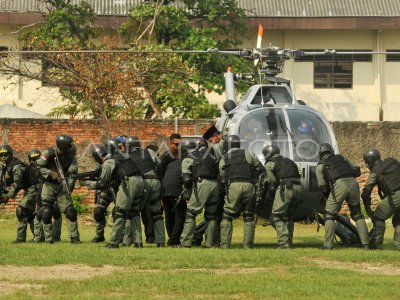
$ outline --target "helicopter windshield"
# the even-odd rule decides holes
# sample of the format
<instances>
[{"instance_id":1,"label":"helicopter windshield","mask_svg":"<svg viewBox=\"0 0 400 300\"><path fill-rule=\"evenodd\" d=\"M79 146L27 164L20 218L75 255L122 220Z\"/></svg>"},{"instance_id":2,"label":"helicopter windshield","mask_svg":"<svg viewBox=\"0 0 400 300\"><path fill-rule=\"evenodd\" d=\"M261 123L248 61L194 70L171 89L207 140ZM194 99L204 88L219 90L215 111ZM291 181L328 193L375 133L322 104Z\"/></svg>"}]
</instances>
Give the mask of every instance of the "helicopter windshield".
<instances>
[{"instance_id":1,"label":"helicopter windshield","mask_svg":"<svg viewBox=\"0 0 400 300\"><path fill-rule=\"evenodd\" d=\"M282 156L291 158L295 161L300 162L319 162L319 144L332 142L327 126L318 116L307 110L276 108L261 108L253 111L246 116L241 120L238 134L242 141L242 148L248 149L257 155L263 162L262 150L264 146L271 144L279 146Z\"/></svg>"},{"instance_id":2,"label":"helicopter windshield","mask_svg":"<svg viewBox=\"0 0 400 300\"><path fill-rule=\"evenodd\" d=\"M327 127L319 117L309 111L303 110L296 110L288 109L287 112L290 123L290 127L293 137L293 153L295 161L308 161L319 162L319 145L322 143L327 143L332 144L331 137Z\"/></svg>"},{"instance_id":3,"label":"helicopter windshield","mask_svg":"<svg viewBox=\"0 0 400 300\"><path fill-rule=\"evenodd\" d=\"M261 159L263 159L262 154L262 150L266 145L273 144L279 147L282 155L290 157L288 130L285 117L282 109L276 108L270 109L266 108L264 109L260 109L252 112L242 119L238 134L242 141L242 147L248 149L255 154Z\"/></svg>"}]
</instances>

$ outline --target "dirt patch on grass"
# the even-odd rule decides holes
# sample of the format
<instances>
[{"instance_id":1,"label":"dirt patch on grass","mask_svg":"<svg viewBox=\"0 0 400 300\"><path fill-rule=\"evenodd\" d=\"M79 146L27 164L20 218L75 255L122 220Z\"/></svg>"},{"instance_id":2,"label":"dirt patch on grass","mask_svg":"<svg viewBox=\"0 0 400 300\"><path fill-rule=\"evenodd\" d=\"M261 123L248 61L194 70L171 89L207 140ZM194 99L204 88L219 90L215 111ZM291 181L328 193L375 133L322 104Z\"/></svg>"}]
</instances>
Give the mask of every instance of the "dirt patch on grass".
<instances>
[{"instance_id":1,"label":"dirt patch on grass","mask_svg":"<svg viewBox=\"0 0 400 300\"><path fill-rule=\"evenodd\" d=\"M243 267L239 268L238 267L218 269L220 268L199 268L183 269L185 268L179 269L139 269L138 272L147 273L157 273L161 272L166 273L171 273L192 272L209 273L218 275L237 274L247 274L262 273L266 272L271 273L271 272L278 273L284 273L287 271L287 267L281 266L274 266L276 267L266 268Z\"/></svg>"},{"instance_id":2,"label":"dirt patch on grass","mask_svg":"<svg viewBox=\"0 0 400 300\"><path fill-rule=\"evenodd\" d=\"M26 284L18 284L3 282L1 282L0 285L0 295L4 297L5 296L15 293L17 291L22 291L29 292L33 290L42 288L43 286L44 285Z\"/></svg>"},{"instance_id":3,"label":"dirt patch on grass","mask_svg":"<svg viewBox=\"0 0 400 300\"><path fill-rule=\"evenodd\" d=\"M357 263L345 262L330 260L320 257L303 257L299 259L309 262L313 262L322 267L328 268L339 269L351 270L369 274L385 275L394 276L400 276L400 268L389 264L373 263L369 263L363 262Z\"/></svg>"},{"instance_id":4,"label":"dirt patch on grass","mask_svg":"<svg viewBox=\"0 0 400 300\"><path fill-rule=\"evenodd\" d=\"M107 265L100 267L95 267L84 265L69 265L39 266L18 266L10 265L0 266L0 281L7 280L7 281L46 280L50 279L73 280L80 280L90 278L96 276L106 276L117 270L122 269L121 267Z\"/></svg>"}]
</instances>

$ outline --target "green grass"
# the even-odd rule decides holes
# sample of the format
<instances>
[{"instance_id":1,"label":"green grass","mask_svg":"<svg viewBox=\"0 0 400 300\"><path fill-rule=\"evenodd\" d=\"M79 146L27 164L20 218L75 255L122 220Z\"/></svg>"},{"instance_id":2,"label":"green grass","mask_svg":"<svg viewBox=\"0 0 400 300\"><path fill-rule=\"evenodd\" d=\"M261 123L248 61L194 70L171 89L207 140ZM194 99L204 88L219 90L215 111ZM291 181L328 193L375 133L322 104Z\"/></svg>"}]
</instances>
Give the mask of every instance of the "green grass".
<instances>
[{"instance_id":1,"label":"green grass","mask_svg":"<svg viewBox=\"0 0 400 300\"><path fill-rule=\"evenodd\" d=\"M235 222L233 248L228 250L195 247L190 249L156 248L152 245L145 245L144 249L127 248L115 249L102 249L88 242L94 235L94 226L80 224L81 239L84 243L80 245L68 244L67 227L63 224L63 242L52 245L38 244L24 244L14 245L10 243L15 238L17 221L13 218L0 218L0 266L1 270L0 295L8 298L63 298L67 299L104 298L218 298L236 298L313 299L317 298L326 299L340 298L349 299L384 299L397 298L400 293L399 276L384 275L381 271L387 267L386 274L400 271L400 253L392 250L392 239L393 231L389 223L384 251L366 251L356 248L344 248L337 246L334 251L323 251L319 249L323 236L323 228L317 234L315 225L296 224L295 231L294 250L275 250L276 236L272 227L257 226L256 237L256 248L251 250L241 249L242 229L241 221ZM47 271L51 276L52 267L64 264L99 267L95 276L77 279L72 276L68 279L46 277ZM50 269L41 271L45 275L36 277L26 273L8 279L4 271L10 270L18 266L46 267ZM106 265L117 266L116 270L103 276L101 267ZM350 264L358 270L338 268L339 261L343 263L340 268ZM13 284L29 284L36 287L15 288ZM7 286L13 287L11 291L4 292Z\"/></svg>"}]
</instances>

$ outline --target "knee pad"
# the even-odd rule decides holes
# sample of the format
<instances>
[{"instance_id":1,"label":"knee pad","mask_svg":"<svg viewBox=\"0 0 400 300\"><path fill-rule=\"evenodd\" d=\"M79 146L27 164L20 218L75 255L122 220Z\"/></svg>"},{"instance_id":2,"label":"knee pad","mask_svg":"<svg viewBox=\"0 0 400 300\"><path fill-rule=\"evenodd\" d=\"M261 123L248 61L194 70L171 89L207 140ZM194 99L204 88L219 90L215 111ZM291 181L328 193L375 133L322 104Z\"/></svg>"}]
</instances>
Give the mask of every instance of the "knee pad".
<instances>
[{"instance_id":1,"label":"knee pad","mask_svg":"<svg viewBox=\"0 0 400 300\"><path fill-rule=\"evenodd\" d=\"M204 216L205 221L208 221L217 220L217 216L215 214L211 214L206 212L205 211Z\"/></svg>"},{"instance_id":2,"label":"knee pad","mask_svg":"<svg viewBox=\"0 0 400 300\"><path fill-rule=\"evenodd\" d=\"M193 211L191 210L187 210L186 217L187 219L191 219L195 220L197 214Z\"/></svg>"},{"instance_id":3,"label":"knee pad","mask_svg":"<svg viewBox=\"0 0 400 300\"><path fill-rule=\"evenodd\" d=\"M127 219L128 212L125 210L121 209L118 207L114 207L113 212L112 210L113 221L115 222L117 220L122 218L123 219Z\"/></svg>"},{"instance_id":4,"label":"knee pad","mask_svg":"<svg viewBox=\"0 0 400 300\"><path fill-rule=\"evenodd\" d=\"M36 216L36 219L40 222L42 221L43 207L41 207L37 212L35 218Z\"/></svg>"},{"instance_id":5,"label":"knee pad","mask_svg":"<svg viewBox=\"0 0 400 300\"><path fill-rule=\"evenodd\" d=\"M129 211L128 211L126 216L127 216L128 219L134 219L132 218L136 217L140 215L140 212L136 210L131 210Z\"/></svg>"},{"instance_id":6,"label":"knee pad","mask_svg":"<svg viewBox=\"0 0 400 300\"><path fill-rule=\"evenodd\" d=\"M254 220L254 214L253 212L245 211L244 213L243 211L243 216L244 222L253 222Z\"/></svg>"},{"instance_id":7,"label":"knee pad","mask_svg":"<svg viewBox=\"0 0 400 300\"><path fill-rule=\"evenodd\" d=\"M106 211L104 207L100 206L96 206L94 209L93 214L93 216L96 222L101 222L105 221L105 219Z\"/></svg>"},{"instance_id":8,"label":"knee pad","mask_svg":"<svg viewBox=\"0 0 400 300\"><path fill-rule=\"evenodd\" d=\"M72 204L69 204L66 208L64 212L65 215L68 220L72 222L76 222L77 220L77 211Z\"/></svg>"},{"instance_id":9,"label":"knee pad","mask_svg":"<svg viewBox=\"0 0 400 300\"><path fill-rule=\"evenodd\" d=\"M230 214L224 212L224 215L223 213L222 219L228 221L228 222L232 222L234 218L234 216Z\"/></svg>"},{"instance_id":10,"label":"knee pad","mask_svg":"<svg viewBox=\"0 0 400 300\"><path fill-rule=\"evenodd\" d=\"M162 214L162 209L155 211L151 213L151 215L153 222L155 222L159 220L162 220L163 219Z\"/></svg>"},{"instance_id":11,"label":"knee pad","mask_svg":"<svg viewBox=\"0 0 400 300\"><path fill-rule=\"evenodd\" d=\"M53 215L53 211L51 207L47 206L44 206L42 213L42 220L43 224L47 224L45 225L51 224Z\"/></svg>"},{"instance_id":12,"label":"knee pad","mask_svg":"<svg viewBox=\"0 0 400 300\"><path fill-rule=\"evenodd\" d=\"M399 212L397 213L396 213L393 215L392 222L393 227L398 227L396 226L400 225L400 212Z\"/></svg>"},{"instance_id":13,"label":"knee pad","mask_svg":"<svg viewBox=\"0 0 400 300\"><path fill-rule=\"evenodd\" d=\"M19 222L25 221L24 220L26 217L25 208L21 207L23 206L18 206L16 209L16 215Z\"/></svg>"},{"instance_id":14,"label":"knee pad","mask_svg":"<svg viewBox=\"0 0 400 300\"><path fill-rule=\"evenodd\" d=\"M334 220L336 220L336 216L338 215L334 214L333 214L329 212L326 212L324 218L325 221L330 220L336 221Z\"/></svg>"},{"instance_id":15,"label":"knee pad","mask_svg":"<svg viewBox=\"0 0 400 300\"><path fill-rule=\"evenodd\" d=\"M54 208L53 209L53 215L54 219L60 219L61 217L61 212L58 206Z\"/></svg>"},{"instance_id":16,"label":"knee pad","mask_svg":"<svg viewBox=\"0 0 400 300\"><path fill-rule=\"evenodd\" d=\"M350 205L349 203L348 207L349 206L351 216L354 221L357 221L364 218L362 214L360 204Z\"/></svg>"}]
</instances>

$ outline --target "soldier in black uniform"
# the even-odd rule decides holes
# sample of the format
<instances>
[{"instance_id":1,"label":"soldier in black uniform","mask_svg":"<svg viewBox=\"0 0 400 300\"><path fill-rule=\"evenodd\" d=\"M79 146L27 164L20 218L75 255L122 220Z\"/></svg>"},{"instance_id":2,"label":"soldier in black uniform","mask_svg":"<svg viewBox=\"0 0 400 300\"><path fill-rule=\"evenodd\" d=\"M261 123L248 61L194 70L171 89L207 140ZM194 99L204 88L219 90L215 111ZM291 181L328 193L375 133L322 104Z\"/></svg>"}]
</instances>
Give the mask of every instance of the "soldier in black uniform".
<instances>
[{"instance_id":1,"label":"soldier in black uniform","mask_svg":"<svg viewBox=\"0 0 400 300\"><path fill-rule=\"evenodd\" d=\"M180 196L182 192L182 174L181 170L182 158L179 152L179 147L181 140L181 136L178 134L172 134L170 137L170 149L161 156L160 171L160 177L162 178L163 198L162 198L166 221L166 229L169 239L167 245L172 246L176 246L180 244L180 237L183 230L185 219L187 206L185 201L182 201Z\"/></svg>"},{"instance_id":2,"label":"soldier in black uniform","mask_svg":"<svg viewBox=\"0 0 400 300\"><path fill-rule=\"evenodd\" d=\"M363 155L364 160L371 172L368 178L361 196L363 200L367 212L372 219L374 224L374 228L372 232L371 241L371 249L382 249L383 245L385 229L385 221L393 215L392 222L394 229L394 237L393 237L395 249L400 251L400 162L393 158L388 158L381 160L380 152L376 149L368 149ZM378 192L381 200L377 206L374 213L372 213L371 206L371 192L376 184L378 187Z\"/></svg>"},{"instance_id":3,"label":"soldier in black uniform","mask_svg":"<svg viewBox=\"0 0 400 300\"><path fill-rule=\"evenodd\" d=\"M35 175L35 169L30 166L26 166L21 160L13 156L13 150L10 145L5 144L0 147L0 158L3 165L2 170L1 178L4 186L3 187L7 192L3 191L1 195L1 202L6 203L11 198L15 198L18 192L22 189L24 190L24 194L20 203L16 210L16 215L18 219L19 223L17 231L17 238L13 243L22 243L26 242L26 234L28 225L29 223L33 234L33 222L35 215L36 198L37 190L36 185L39 181L39 177Z\"/></svg>"},{"instance_id":4,"label":"soldier in black uniform","mask_svg":"<svg viewBox=\"0 0 400 300\"><path fill-rule=\"evenodd\" d=\"M356 222L357 229L362 245L363 249L369 249L369 240L368 231L364 217L361 211L360 202L360 196L359 185L354 178L360 176L360 168L351 163L348 159L338 154L334 155L334 150L331 145L327 143L320 144L319 154L321 159L317 166L316 171L318 186L323 194L327 199L325 209L325 238L323 248L329 250L333 249L333 244L335 232L335 221L344 201L346 201L350 210L352 219Z\"/></svg>"}]
</instances>

